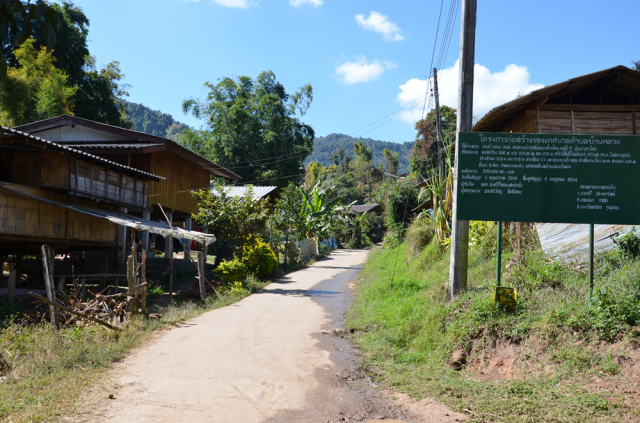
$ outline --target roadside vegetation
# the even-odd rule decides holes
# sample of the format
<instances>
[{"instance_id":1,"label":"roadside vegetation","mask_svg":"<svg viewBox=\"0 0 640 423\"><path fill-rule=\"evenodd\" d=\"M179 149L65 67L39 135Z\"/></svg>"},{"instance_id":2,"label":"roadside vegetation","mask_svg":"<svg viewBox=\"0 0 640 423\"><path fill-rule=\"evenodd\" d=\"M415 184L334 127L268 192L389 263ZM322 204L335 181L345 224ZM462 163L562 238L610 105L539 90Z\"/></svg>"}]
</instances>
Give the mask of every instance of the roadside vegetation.
<instances>
[{"instance_id":1,"label":"roadside vegetation","mask_svg":"<svg viewBox=\"0 0 640 423\"><path fill-rule=\"evenodd\" d=\"M519 299L516 310L508 311L494 303L495 271L495 224L491 222L472 222L468 291L451 302L448 298L449 251L433 241L433 232L427 224L416 222L409 230L407 241L396 247L374 250L361 273L354 305L348 314L347 327L355 330L354 341L364 350L365 364L382 382L417 398L434 397L457 411L467 413L472 421L537 422L584 421L626 421L639 411L638 397L629 393L637 392L639 370L632 365L640 356L637 352L640 341L640 262L638 258L639 236L630 235L618 240L619 248L597 258L595 290L589 304L588 267L546 260L539 246L533 230L524 228L519 237L512 224L506 231L503 260L503 285L517 288ZM491 228L483 232L476 230L480 225ZM406 264L417 252L422 254Z\"/></svg>"}]
</instances>

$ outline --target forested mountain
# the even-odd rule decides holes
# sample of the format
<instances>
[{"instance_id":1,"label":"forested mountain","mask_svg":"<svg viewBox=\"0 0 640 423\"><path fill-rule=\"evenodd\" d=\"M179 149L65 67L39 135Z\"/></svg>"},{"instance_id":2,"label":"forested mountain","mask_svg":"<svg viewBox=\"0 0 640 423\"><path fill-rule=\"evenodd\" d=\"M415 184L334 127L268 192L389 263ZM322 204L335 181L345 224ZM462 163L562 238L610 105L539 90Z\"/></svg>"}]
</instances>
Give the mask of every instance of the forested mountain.
<instances>
[{"instance_id":1,"label":"forested mountain","mask_svg":"<svg viewBox=\"0 0 640 423\"><path fill-rule=\"evenodd\" d=\"M135 130L153 135L170 138L175 141L181 132L189 128L189 126L176 121L171 115L163 113L159 111L153 110L141 104L123 101L127 109L126 117L135 125Z\"/></svg>"},{"instance_id":2,"label":"forested mountain","mask_svg":"<svg viewBox=\"0 0 640 423\"><path fill-rule=\"evenodd\" d=\"M403 173L408 172L411 152L414 142L396 143L377 140L351 137L347 135L334 133L324 137L316 137L314 141L314 145L312 154L306 158L305 165L312 161L316 161L327 167L334 163L330 159L330 155L336 152L340 146L344 149L348 156L355 156L353 144L361 141L367 148L370 148L373 154L373 162L376 167L384 163L383 151L385 148L393 152L397 152L399 157L399 173Z\"/></svg>"}]
</instances>

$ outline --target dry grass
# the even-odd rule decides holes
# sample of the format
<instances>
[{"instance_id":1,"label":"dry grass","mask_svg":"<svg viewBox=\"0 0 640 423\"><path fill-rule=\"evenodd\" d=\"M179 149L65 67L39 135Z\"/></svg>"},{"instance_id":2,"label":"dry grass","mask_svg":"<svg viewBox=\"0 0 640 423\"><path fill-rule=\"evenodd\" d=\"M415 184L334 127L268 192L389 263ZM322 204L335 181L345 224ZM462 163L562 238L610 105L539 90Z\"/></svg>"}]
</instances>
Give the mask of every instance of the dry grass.
<instances>
[{"instance_id":1,"label":"dry grass","mask_svg":"<svg viewBox=\"0 0 640 423\"><path fill-rule=\"evenodd\" d=\"M204 304L197 300L178 299L161 307L162 319L156 320L139 317L133 319L118 333L96 325L82 327L64 328L56 332L47 324L29 325L16 321L5 325L0 334L0 391L0 420L15 422L33 422L54 421L65 415L69 415L76 411L85 392L98 383L104 383L104 378L109 378L108 369L111 364L122 359L132 349L151 339L154 330L164 328L190 319L208 311L234 303L269 284L249 279L242 290L236 290L209 297Z\"/></svg>"}]
</instances>

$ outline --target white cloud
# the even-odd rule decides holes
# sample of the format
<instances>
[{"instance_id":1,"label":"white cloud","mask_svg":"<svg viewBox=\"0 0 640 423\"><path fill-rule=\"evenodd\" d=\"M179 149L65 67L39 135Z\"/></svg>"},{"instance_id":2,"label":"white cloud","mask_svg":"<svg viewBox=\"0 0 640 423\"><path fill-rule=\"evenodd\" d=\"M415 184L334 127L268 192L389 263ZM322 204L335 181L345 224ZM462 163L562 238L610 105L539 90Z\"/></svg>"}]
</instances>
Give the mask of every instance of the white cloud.
<instances>
[{"instance_id":1,"label":"white cloud","mask_svg":"<svg viewBox=\"0 0 640 423\"><path fill-rule=\"evenodd\" d=\"M526 66L520 66L513 64L508 64L502 72L491 73L489 69L479 64L475 64L474 71L474 115L480 118L493 108L514 99L520 94L525 94L544 87L544 84L535 84L530 82L530 75ZM411 106L417 105L399 117L412 125L421 118L422 114L423 101L412 102L426 93L428 80L422 80L414 78L399 86L400 90L396 99L404 106L411 104ZM440 106L445 105L457 109L458 96L459 60L450 68L444 69L438 72L438 83L440 95ZM434 107L433 100L430 108Z\"/></svg>"},{"instance_id":2,"label":"white cloud","mask_svg":"<svg viewBox=\"0 0 640 423\"><path fill-rule=\"evenodd\" d=\"M236 8L248 8L251 4L250 0L212 0L212 2L216 3L225 7ZM186 0L186 2L198 2L201 0Z\"/></svg>"},{"instance_id":3,"label":"white cloud","mask_svg":"<svg viewBox=\"0 0 640 423\"><path fill-rule=\"evenodd\" d=\"M369 63L365 56L359 56L357 61L353 62L349 61L339 66L336 70L336 77L343 82L349 85L376 80L384 71L386 69L395 67L395 65L389 62L382 62L375 60Z\"/></svg>"},{"instance_id":4,"label":"white cloud","mask_svg":"<svg viewBox=\"0 0 640 423\"><path fill-rule=\"evenodd\" d=\"M400 29L395 23L388 21L388 17L372 10L368 18L365 19L363 14L359 14L355 17L358 24L366 30L372 30L383 35L388 41L400 41L405 38L400 33Z\"/></svg>"},{"instance_id":5,"label":"white cloud","mask_svg":"<svg viewBox=\"0 0 640 423\"><path fill-rule=\"evenodd\" d=\"M298 7L306 3L310 3L317 7L323 4L323 0L290 0L291 5L295 6L293 7Z\"/></svg>"}]
</instances>

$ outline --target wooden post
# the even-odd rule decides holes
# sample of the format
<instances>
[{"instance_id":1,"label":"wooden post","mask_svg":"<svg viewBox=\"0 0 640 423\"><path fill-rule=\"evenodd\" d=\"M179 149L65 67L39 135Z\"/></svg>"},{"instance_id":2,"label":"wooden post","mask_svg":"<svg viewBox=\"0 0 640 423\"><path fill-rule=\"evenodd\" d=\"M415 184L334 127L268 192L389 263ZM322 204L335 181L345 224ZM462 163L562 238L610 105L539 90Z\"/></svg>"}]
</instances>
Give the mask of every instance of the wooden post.
<instances>
[{"instance_id":1,"label":"wooden post","mask_svg":"<svg viewBox=\"0 0 640 423\"><path fill-rule=\"evenodd\" d=\"M118 257L118 262L119 266L126 263L127 251L127 227L123 225L120 225L119 227L118 244L119 248L120 246L120 250L118 253L119 259ZM124 207L120 209L124 214L128 213L128 208Z\"/></svg>"},{"instance_id":2,"label":"wooden post","mask_svg":"<svg viewBox=\"0 0 640 423\"><path fill-rule=\"evenodd\" d=\"M142 241L141 239L142 245L142 250L144 251L148 251L149 249L149 232L146 231L142 233ZM145 220L150 220L150 212L148 211L143 211L142 216Z\"/></svg>"},{"instance_id":3,"label":"wooden post","mask_svg":"<svg viewBox=\"0 0 640 423\"><path fill-rule=\"evenodd\" d=\"M141 285L144 285L142 295L142 310L144 314L147 314L146 305L146 285L143 284L146 282L146 250L142 249L142 255L141 278ZM144 233L148 234L148 231Z\"/></svg>"},{"instance_id":4,"label":"wooden post","mask_svg":"<svg viewBox=\"0 0 640 423\"><path fill-rule=\"evenodd\" d=\"M185 239L184 246L184 258L187 263L189 263L190 262L191 244L192 241L189 239ZM192 219L190 216L185 218L185 230L190 231L192 230Z\"/></svg>"},{"instance_id":5,"label":"wooden post","mask_svg":"<svg viewBox=\"0 0 640 423\"><path fill-rule=\"evenodd\" d=\"M86 295L86 280L87 279L83 278L81 280L81 299L83 302L86 301L87 296Z\"/></svg>"},{"instance_id":6,"label":"wooden post","mask_svg":"<svg viewBox=\"0 0 640 423\"><path fill-rule=\"evenodd\" d=\"M9 272L8 287L8 298L14 298L15 296L16 282L17 270L14 266Z\"/></svg>"},{"instance_id":7,"label":"wooden post","mask_svg":"<svg viewBox=\"0 0 640 423\"><path fill-rule=\"evenodd\" d=\"M134 312L138 312L137 304L138 300L138 287L139 289L138 280L138 272L139 270L137 262L137 250L136 235L136 231L132 229L131 233L132 241L131 247L132 267L132 277L129 283L129 292L134 295L130 297L130 311Z\"/></svg>"},{"instance_id":8,"label":"wooden post","mask_svg":"<svg viewBox=\"0 0 640 423\"><path fill-rule=\"evenodd\" d=\"M43 268L43 270L46 288L48 298L51 303L55 303L55 288L53 279L51 257L52 259L51 252L48 245L43 244L41 248ZM50 318L52 323L57 331L59 328L59 322L57 313L55 307L49 305Z\"/></svg>"},{"instance_id":9,"label":"wooden post","mask_svg":"<svg viewBox=\"0 0 640 423\"><path fill-rule=\"evenodd\" d=\"M135 258L132 254L127 260L127 272L128 292L133 293L135 289L135 282L134 278L135 272ZM129 297L130 304L129 302L128 312L132 312L134 308L133 305L133 298Z\"/></svg>"},{"instance_id":10,"label":"wooden post","mask_svg":"<svg viewBox=\"0 0 640 423\"><path fill-rule=\"evenodd\" d=\"M201 298L204 302L206 300L206 296L205 273L205 264L206 256L204 251L197 251L197 266L198 270L199 284Z\"/></svg>"},{"instance_id":11,"label":"wooden post","mask_svg":"<svg viewBox=\"0 0 640 423\"><path fill-rule=\"evenodd\" d=\"M173 236L169 235L168 237L165 237L165 258L168 252L170 261L169 289L170 300L172 300L173 292L173 275L174 271L173 260ZM173 232L172 218L173 218L171 209L166 212L158 202L158 205L168 223L169 229ZM168 251L166 250L168 245Z\"/></svg>"},{"instance_id":12,"label":"wooden post","mask_svg":"<svg viewBox=\"0 0 640 423\"><path fill-rule=\"evenodd\" d=\"M173 293L173 286L174 266L173 245L173 237L171 236L169 237L170 257L170 265L169 286L169 291L170 299L172 299Z\"/></svg>"},{"instance_id":13,"label":"wooden post","mask_svg":"<svg viewBox=\"0 0 640 423\"><path fill-rule=\"evenodd\" d=\"M457 138L455 152L455 162L453 174L454 183L453 188L451 249L450 272L450 299L456 296L467 288L469 238L469 222L457 219L457 191L460 152L459 133L472 131L473 108L474 67L475 49L475 37L477 0L463 0L462 8L459 91L457 126Z\"/></svg>"}]
</instances>

